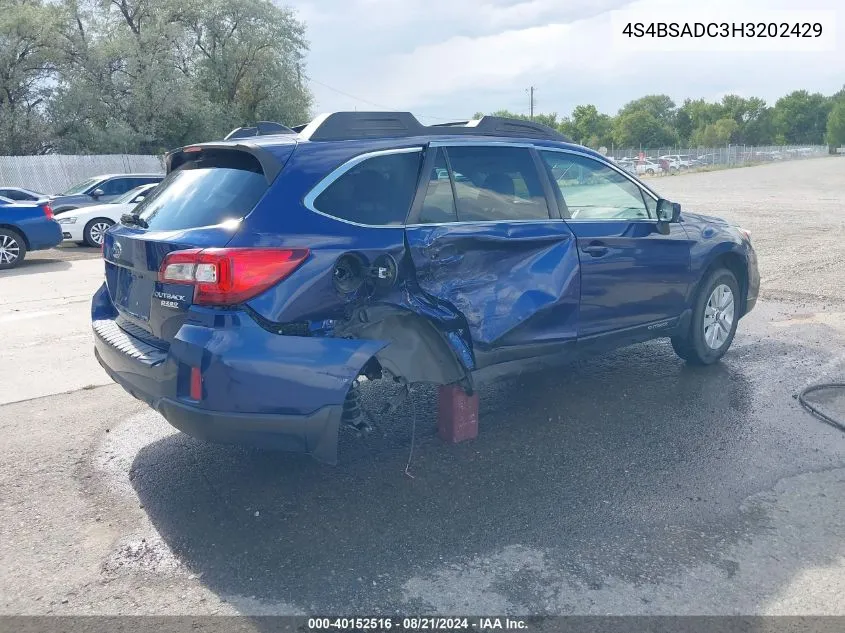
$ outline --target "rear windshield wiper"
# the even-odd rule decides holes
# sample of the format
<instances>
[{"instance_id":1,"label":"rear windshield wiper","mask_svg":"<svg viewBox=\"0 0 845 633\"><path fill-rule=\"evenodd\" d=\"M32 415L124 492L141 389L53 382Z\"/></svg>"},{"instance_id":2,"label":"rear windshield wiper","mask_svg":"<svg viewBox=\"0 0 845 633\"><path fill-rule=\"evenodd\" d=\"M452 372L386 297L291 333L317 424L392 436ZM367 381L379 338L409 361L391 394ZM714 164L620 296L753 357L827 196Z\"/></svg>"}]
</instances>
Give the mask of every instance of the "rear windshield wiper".
<instances>
[{"instance_id":1,"label":"rear windshield wiper","mask_svg":"<svg viewBox=\"0 0 845 633\"><path fill-rule=\"evenodd\" d=\"M138 215L129 213L127 213L122 215L120 220L122 224L127 225L133 225L138 226L142 228L149 228L148 223Z\"/></svg>"}]
</instances>

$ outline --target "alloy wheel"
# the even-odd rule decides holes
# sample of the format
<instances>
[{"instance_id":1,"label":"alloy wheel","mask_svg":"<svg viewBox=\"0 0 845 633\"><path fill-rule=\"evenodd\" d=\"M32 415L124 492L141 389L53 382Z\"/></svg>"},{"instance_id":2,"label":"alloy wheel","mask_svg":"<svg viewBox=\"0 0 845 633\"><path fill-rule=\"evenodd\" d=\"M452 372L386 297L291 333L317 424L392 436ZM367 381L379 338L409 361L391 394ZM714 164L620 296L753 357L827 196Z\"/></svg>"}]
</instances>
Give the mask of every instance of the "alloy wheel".
<instances>
[{"instance_id":1,"label":"alloy wheel","mask_svg":"<svg viewBox=\"0 0 845 633\"><path fill-rule=\"evenodd\" d=\"M720 349L728 339L730 335L735 315L735 304L733 292L726 284L720 284L714 288L705 307L703 323L704 340L708 347L714 350Z\"/></svg>"},{"instance_id":2,"label":"alloy wheel","mask_svg":"<svg viewBox=\"0 0 845 633\"><path fill-rule=\"evenodd\" d=\"M17 260L20 254L20 246L15 238L10 235L4 234L0 236L0 264L12 264Z\"/></svg>"}]
</instances>

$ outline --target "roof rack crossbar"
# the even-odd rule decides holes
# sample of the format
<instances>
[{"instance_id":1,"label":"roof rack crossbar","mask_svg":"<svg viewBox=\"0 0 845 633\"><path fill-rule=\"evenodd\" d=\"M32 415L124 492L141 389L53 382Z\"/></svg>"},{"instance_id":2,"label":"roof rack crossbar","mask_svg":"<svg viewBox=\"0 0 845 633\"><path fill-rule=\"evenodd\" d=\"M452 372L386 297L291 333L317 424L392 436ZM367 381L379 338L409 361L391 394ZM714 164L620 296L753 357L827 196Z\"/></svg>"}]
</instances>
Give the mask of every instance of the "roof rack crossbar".
<instances>
[{"instance_id":1,"label":"roof rack crossbar","mask_svg":"<svg viewBox=\"0 0 845 633\"><path fill-rule=\"evenodd\" d=\"M305 126L294 126L294 131L299 133L301 137L313 141L327 141L356 140L372 138L398 138L441 134L532 138L570 142L568 138L556 130L544 125L531 121L491 116L485 116L478 120L451 122L426 126L422 124L409 112L359 112L338 112L321 115Z\"/></svg>"},{"instance_id":2,"label":"roof rack crossbar","mask_svg":"<svg viewBox=\"0 0 845 633\"><path fill-rule=\"evenodd\" d=\"M227 140L260 136L282 134L297 134L294 130L277 122L263 121L258 121L255 126L250 126L240 127L233 130L223 139Z\"/></svg>"}]
</instances>

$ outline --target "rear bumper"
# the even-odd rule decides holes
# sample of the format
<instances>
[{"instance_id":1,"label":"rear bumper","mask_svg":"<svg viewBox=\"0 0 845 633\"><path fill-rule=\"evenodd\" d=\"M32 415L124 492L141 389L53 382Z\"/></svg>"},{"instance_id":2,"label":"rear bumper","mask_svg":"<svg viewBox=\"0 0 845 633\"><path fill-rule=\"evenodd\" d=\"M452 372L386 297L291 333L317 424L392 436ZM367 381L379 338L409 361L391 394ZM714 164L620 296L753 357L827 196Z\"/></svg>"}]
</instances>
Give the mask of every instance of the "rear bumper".
<instances>
[{"instance_id":1,"label":"rear bumper","mask_svg":"<svg viewBox=\"0 0 845 633\"><path fill-rule=\"evenodd\" d=\"M385 343L375 341L275 335L262 329L243 313L236 313L237 318L225 320L213 314L207 327L200 313L196 322L183 325L167 350L159 349L119 328L115 320L103 314L102 289L95 296L92 308L96 357L111 378L132 395L148 404L176 428L198 439L310 454L320 461L332 464L337 462L337 440L346 393L363 366ZM190 374L194 367L199 368L202 378L202 399L190 399Z\"/></svg>"},{"instance_id":2,"label":"rear bumper","mask_svg":"<svg viewBox=\"0 0 845 633\"><path fill-rule=\"evenodd\" d=\"M61 226L55 220L46 220L41 222L31 224L26 227L26 236L30 245L28 250L39 250L48 249L56 246L63 241Z\"/></svg>"},{"instance_id":3,"label":"rear bumper","mask_svg":"<svg viewBox=\"0 0 845 633\"><path fill-rule=\"evenodd\" d=\"M261 414L252 413L248 414L206 410L171 398L153 395L141 375L130 371L115 371L114 364L121 364L117 356L101 338L95 334L95 355L109 376L133 396L145 402L162 415L173 427L195 438L207 441L310 454L320 461L335 465L337 458L337 442L339 426L343 409L342 405L327 406L307 415Z\"/></svg>"}]
</instances>

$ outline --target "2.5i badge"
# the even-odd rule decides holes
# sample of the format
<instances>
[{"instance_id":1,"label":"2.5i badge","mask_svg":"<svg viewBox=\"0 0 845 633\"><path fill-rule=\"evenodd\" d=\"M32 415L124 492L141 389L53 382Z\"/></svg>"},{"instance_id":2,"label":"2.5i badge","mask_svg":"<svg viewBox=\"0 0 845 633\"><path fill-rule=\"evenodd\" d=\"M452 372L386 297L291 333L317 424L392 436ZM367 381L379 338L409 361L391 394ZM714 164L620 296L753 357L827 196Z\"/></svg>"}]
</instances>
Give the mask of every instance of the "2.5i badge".
<instances>
[{"instance_id":1,"label":"2.5i badge","mask_svg":"<svg viewBox=\"0 0 845 633\"><path fill-rule=\"evenodd\" d=\"M153 297L160 300L160 306L173 309L184 309L186 302L186 296L184 295L175 294L162 291L154 291Z\"/></svg>"}]
</instances>

